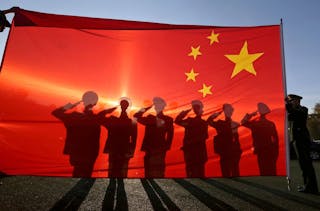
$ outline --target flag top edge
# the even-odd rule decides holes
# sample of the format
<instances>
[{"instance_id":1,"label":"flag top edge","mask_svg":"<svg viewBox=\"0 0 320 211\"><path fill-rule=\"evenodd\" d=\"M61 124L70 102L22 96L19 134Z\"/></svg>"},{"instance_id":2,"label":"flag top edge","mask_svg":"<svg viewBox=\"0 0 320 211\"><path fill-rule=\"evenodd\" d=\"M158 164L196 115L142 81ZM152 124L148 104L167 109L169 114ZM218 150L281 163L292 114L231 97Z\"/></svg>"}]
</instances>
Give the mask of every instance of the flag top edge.
<instances>
[{"instance_id":1,"label":"flag top edge","mask_svg":"<svg viewBox=\"0 0 320 211\"><path fill-rule=\"evenodd\" d=\"M33 11L21 9L19 8L16 12L14 18L14 26L18 27L21 26L31 26L46 27L69 28L79 29L114 30L158 30L181 29L195 29L218 28L222 28L237 27L241 28L252 27L268 27L279 26L281 25L272 25L250 26L223 26L203 25L173 24L141 21L125 20L115 19L99 18L76 16L68 15L52 14Z\"/></svg>"}]
</instances>

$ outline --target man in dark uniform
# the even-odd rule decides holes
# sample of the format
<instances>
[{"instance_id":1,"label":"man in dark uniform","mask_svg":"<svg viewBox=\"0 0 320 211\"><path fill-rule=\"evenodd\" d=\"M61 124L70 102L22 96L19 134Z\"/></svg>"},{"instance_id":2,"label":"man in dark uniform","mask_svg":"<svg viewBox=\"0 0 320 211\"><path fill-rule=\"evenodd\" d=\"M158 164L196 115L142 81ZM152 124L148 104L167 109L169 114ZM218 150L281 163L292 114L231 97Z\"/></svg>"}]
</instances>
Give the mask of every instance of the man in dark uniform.
<instances>
[{"instance_id":1,"label":"man in dark uniform","mask_svg":"<svg viewBox=\"0 0 320 211\"><path fill-rule=\"evenodd\" d=\"M259 167L260 175L277 175L277 170L276 166L279 153L279 140L277 131L275 123L267 119L267 115L271 112L270 108L264 103L260 102L257 105L258 110L250 114L247 113L241 121L242 126L249 128L251 132L253 143L252 142L253 148L253 152L257 157L258 165ZM258 113L260 117L254 118Z\"/></svg>"},{"instance_id":2,"label":"man in dark uniform","mask_svg":"<svg viewBox=\"0 0 320 211\"><path fill-rule=\"evenodd\" d=\"M170 150L174 132L173 124L173 120L171 117L164 115L163 111L167 103L160 97L154 97L153 102L154 108L156 112L156 116L151 114L145 117L143 115L146 111L150 109L151 107L141 109L141 110L134 114L134 116L140 124L145 125L145 132L142 145L141 150L145 152L144 160L145 178L161 178L165 176L165 161L166 151Z\"/></svg>"},{"instance_id":3,"label":"man in dark uniform","mask_svg":"<svg viewBox=\"0 0 320 211\"><path fill-rule=\"evenodd\" d=\"M203 110L203 106L202 102L198 100L191 101L193 111L196 117L189 117L185 118L192 109L185 110L179 113L175 120L176 124L185 128L185 130L182 149L184 153L184 157L186 166L186 171L187 177L192 178L201 178L205 176L205 164L208 160L207 155L206 145L206 141L208 137L208 125L206 121L202 119Z\"/></svg>"},{"instance_id":4,"label":"man in dark uniform","mask_svg":"<svg viewBox=\"0 0 320 211\"><path fill-rule=\"evenodd\" d=\"M109 178L126 178L128 173L128 168L129 160L133 157L136 145L137 133L137 127L136 123L131 120L128 116L126 111L130 103L127 99L122 99L120 102L121 109L121 113L119 117L113 116L107 117L103 117L101 123L108 131L108 136L104 150L104 153L109 153L109 175L108 173ZM104 111L108 113L108 109Z\"/></svg>"},{"instance_id":5,"label":"man in dark uniform","mask_svg":"<svg viewBox=\"0 0 320 211\"><path fill-rule=\"evenodd\" d=\"M212 126L216 130L217 134L214 138L214 149L215 153L219 154L220 158L220 164L221 172L223 177L235 177L239 176L239 163L241 156L242 152L240 144L239 139L238 129L240 125L239 123L232 120L232 116L234 111L233 105L227 103L223 105L223 110L225 116L224 120L220 119L216 121L215 119L222 113L222 111L212 114L207 120L208 125Z\"/></svg>"},{"instance_id":6,"label":"man in dark uniform","mask_svg":"<svg viewBox=\"0 0 320 211\"><path fill-rule=\"evenodd\" d=\"M95 92L89 91L84 93L81 101L73 104L69 103L63 106L52 111L52 115L54 116L63 122L66 129L66 137L64 149L62 154L69 155L70 164L74 167L72 177L81 177L90 178L94 169L94 165L99 153L100 127L98 120L98 116L93 113L92 109L96 104L98 100L98 96ZM69 111L82 102L84 107L83 112L74 111L72 112Z\"/></svg>"},{"instance_id":7,"label":"man in dark uniform","mask_svg":"<svg viewBox=\"0 0 320 211\"><path fill-rule=\"evenodd\" d=\"M291 134L292 141L294 142L296 149L301 170L303 174L304 186L298 188L298 191L308 193L318 193L317 181L313 165L312 164L312 160L310 156L310 149L311 141L308 129L306 128L308 113L308 109L300 104L302 97L294 94L290 94L285 98L286 104L286 108L288 112L288 118Z\"/></svg>"}]
</instances>

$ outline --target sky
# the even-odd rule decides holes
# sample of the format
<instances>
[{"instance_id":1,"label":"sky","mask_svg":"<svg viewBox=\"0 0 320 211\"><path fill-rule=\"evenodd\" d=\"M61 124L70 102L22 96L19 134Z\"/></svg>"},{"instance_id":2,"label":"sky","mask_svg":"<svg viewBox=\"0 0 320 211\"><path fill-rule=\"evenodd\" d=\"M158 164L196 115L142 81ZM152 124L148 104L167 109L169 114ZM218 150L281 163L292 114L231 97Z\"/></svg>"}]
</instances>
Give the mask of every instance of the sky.
<instances>
[{"instance_id":1,"label":"sky","mask_svg":"<svg viewBox=\"0 0 320 211\"><path fill-rule=\"evenodd\" d=\"M286 83L286 92L289 94L294 93L302 96L302 104L308 108L311 114L316 103L320 103L320 75L319 71L320 57L319 53L320 49L320 11L319 13L320 4L319 0L239 0L138 0L60 0L50 1L28 0L11 0L9 1L1 1L0 8L2 10L17 6L23 9L47 13L80 16L114 19L142 21L175 24L207 25L216 26L248 26L271 25L279 25L282 18L283 24L284 56ZM6 30L0 34L0 59L2 60L4 49L8 34L9 29ZM8 19L11 20L13 15L7 15Z\"/></svg>"}]
</instances>

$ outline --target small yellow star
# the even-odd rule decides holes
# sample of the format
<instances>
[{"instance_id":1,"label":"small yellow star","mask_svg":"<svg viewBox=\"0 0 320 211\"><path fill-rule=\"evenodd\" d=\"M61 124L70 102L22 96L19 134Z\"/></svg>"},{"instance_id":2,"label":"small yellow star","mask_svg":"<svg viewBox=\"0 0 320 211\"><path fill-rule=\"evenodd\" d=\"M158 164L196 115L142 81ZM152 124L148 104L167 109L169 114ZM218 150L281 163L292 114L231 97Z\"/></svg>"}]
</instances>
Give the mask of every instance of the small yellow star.
<instances>
[{"instance_id":1,"label":"small yellow star","mask_svg":"<svg viewBox=\"0 0 320 211\"><path fill-rule=\"evenodd\" d=\"M245 70L250 73L254 75L256 75L256 72L253 65L253 62L263 55L265 53L261 53L249 54L248 52L247 41L246 41L243 46L239 54L235 55L225 55L228 59L234 63L235 63L235 65L231 78L232 78L242 71L243 70Z\"/></svg>"},{"instance_id":2,"label":"small yellow star","mask_svg":"<svg viewBox=\"0 0 320 211\"><path fill-rule=\"evenodd\" d=\"M194 69L190 69L192 70L188 73L185 73L185 74L187 77L186 81L187 81L191 80L195 82L196 80L196 76L200 75L199 74L199 73L194 72Z\"/></svg>"},{"instance_id":3,"label":"small yellow star","mask_svg":"<svg viewBox=\"0 0 320 211\"><path fill-rule=\"evenodd\" d=\"M193 56L194 60L196 60L197 56L202 55L202 53L200 51L200 46L196 47L198 48L191 47L191 52L187 55L189 56Z\"/></svg>"},{"instance_id":4,"label":"small yellow star","mask_svg":"<svg viewBox=\"0 0 320 211\"><path fill-rule=\"evenodd\" d=\"M203 88L200 90L197 91L203 94L203 97L207 97L205 96L209 94L211 95L212 94L211 90L212 86L206 86L206 84L203 84Z\"/></svg>"},{"instance_id":5,"label":"small yellow star","mask_svg":"<svg viewBox=\"0 0 320 211\"><path fill-rule=\"evenodd\" d=\"M215 34L213 30L212 31L210 36L207 36L207 37L210 41L210 45L211 45L215 42L219 43L217 42L219 42L218 38L219 34Z\"/></svg>"}]
</instances>

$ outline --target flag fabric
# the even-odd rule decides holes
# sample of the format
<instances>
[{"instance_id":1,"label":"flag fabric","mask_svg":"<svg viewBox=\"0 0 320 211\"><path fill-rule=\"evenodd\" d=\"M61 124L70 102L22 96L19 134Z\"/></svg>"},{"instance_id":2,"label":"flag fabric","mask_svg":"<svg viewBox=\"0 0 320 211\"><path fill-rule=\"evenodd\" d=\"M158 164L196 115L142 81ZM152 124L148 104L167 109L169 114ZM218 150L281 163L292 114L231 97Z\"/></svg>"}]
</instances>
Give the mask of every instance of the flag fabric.
<instances>
[{"instance_id":1,"label":"flag fabric","mask_svg":"<svg viewBox=\"0 0 320 211\"><path fill-rule=\"evenodd\" d=\"M151 178L221 177L272 175L286 176L284 81L282 71L282 55L279 25L244 27L231 27L179 25L46 14L19 9L15 14L2 61L0 80L0 173L10 175L30 175L76 177L106 177Z\"/></svg>"}]
</instances>

